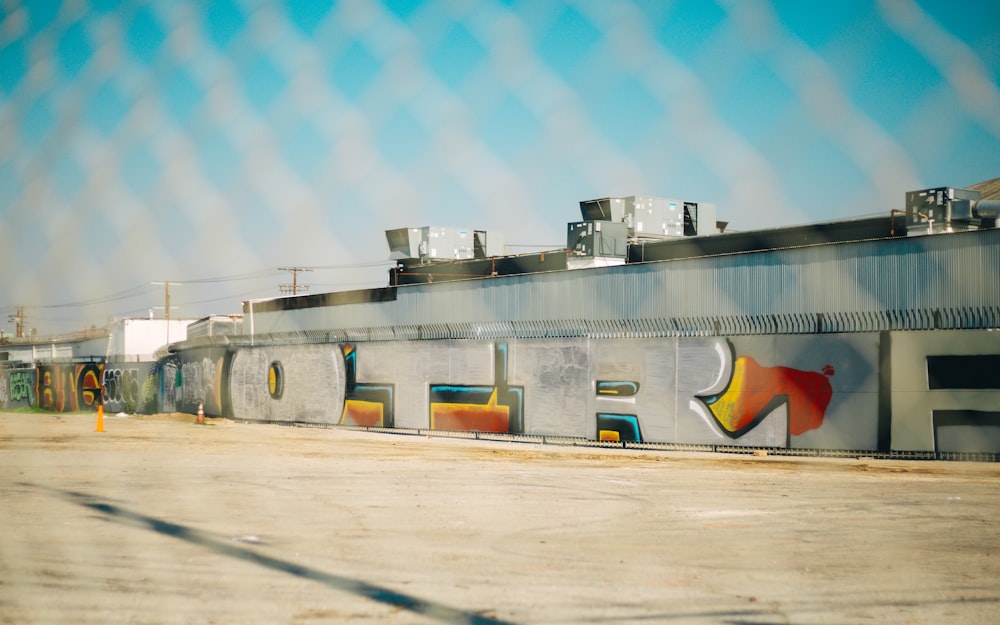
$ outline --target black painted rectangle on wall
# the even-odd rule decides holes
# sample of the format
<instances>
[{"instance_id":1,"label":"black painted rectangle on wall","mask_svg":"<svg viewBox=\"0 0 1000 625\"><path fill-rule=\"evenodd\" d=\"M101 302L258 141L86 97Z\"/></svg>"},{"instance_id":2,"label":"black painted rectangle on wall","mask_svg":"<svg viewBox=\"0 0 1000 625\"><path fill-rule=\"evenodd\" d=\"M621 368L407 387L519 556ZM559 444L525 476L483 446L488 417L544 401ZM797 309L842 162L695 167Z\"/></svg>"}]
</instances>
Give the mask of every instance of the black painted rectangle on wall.
<instances>
[{"instance_id":1,"label":"black painted rectangle on wall","mask_svg":"<svg viewBox=\"0 0 1000 625\"><path fill-rule=\"evenodd\" d=\"M964 426L984 427L989 426L1000 427L1000 412L994 411L960 410L933 410L932 414L935 427Z\"/></svg>"},{"instance_id":2,"label":"black painted rectangle on wall","mask_svg":"<svg viewBox=\"0 0 1000 625\"><path fill-rule=\"evenodd\" d=\"M1000 448L1000 412L992 411L962 410L932 410L934 442L934 450L940 452L996 453Z\"/></svg>"},{"instance_id":3,"label":"black painted rectangle on wall","mask_svg":"<svg viewBox=\"0 0 1000 625\"><path fill-rule=\"evenodd\" d=\"M892 412L891 339L891 333L883 330L879 335L878 360L878 381L879 379L877 446L878 451L891 452Z\"/></svg>"},{"instance_id":4,"label":"black painted rectangle on wall","mask_svg":"<svg viewBox=\"0 0 1000 625\"><path fill-rule=\"evenodd\" d=\"M991 355L961 355L927 356L926 360L927 364L928 386L929 390L952 389L1000 389L1000 353Z\"/></svg>"}]
</instances>

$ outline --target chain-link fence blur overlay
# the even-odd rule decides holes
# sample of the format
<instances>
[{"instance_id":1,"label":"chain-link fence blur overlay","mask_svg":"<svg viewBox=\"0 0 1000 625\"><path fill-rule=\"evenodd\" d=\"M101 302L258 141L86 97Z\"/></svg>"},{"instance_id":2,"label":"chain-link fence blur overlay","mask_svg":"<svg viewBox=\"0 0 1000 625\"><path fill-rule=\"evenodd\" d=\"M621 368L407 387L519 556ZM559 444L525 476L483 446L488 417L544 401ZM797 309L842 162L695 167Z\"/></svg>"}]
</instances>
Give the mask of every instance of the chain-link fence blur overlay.
<instances>
[{"instance_id":1,"label":"chain-link fence blur overlay","mask_svg":"<svg viewBox=\"0 0 1000 625\"><path fill-rule=\"evenodd\" d=\"M562 246L565 222L578 219L577 200L636 193L716 203L733 228L748 229L877 213L900 207L904 191L929 186L963 186L996 176L1000 139L996 8L888 2L871 6L801 7L763 2L340 2L77 2L26 3L0 2L0 306L25 306L26 324L43 334L105 324L110 316L163 316L166 280L176 284L170 300L173 317L238 312L243 299L277 296L292 277L277 267L313 267L298 277L314 292L385 285L385 229L429 224L503 231L511 253L524 250L516 245Z\"/></svg>"}]
</instances>

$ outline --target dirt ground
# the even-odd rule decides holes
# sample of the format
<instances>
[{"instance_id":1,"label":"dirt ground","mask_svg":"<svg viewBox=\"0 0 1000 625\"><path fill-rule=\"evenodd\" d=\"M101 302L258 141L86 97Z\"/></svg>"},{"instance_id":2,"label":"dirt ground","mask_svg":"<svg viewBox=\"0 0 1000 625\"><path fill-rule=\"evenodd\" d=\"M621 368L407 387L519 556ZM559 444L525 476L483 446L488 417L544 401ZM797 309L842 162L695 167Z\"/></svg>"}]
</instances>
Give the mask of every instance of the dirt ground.
<instances>
[{"instance_id":1,"label":"dirt ground","mask_svg":"<svg viewBox=\"0 0 1000 625\"><path fill-rule=\"evenodd\" d=\"M981 463L781 458L532 445L213 421L198 426L190 415L104 416L105 432L95 432L96 415L0 413L0 624L128 624L529 623L764 623L997 623L1000 602L1000 464Z\"/></svg>"}]
</instances>

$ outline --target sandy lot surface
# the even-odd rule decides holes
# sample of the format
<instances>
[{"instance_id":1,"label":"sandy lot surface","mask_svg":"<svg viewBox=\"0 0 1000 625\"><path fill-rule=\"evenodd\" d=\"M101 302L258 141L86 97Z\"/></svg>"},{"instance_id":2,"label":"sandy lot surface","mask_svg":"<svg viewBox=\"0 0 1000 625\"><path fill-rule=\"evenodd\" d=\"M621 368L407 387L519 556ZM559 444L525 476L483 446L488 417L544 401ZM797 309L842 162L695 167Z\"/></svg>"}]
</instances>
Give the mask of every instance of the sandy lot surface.
<instances>
[{"instance_id":1,"label":"sandy lot surface","mask_svg":"<svg viewBox=\"0 0 1000 625\"><path fill-rule=\"evenodd\" d=\"M1000 465L981 463L727 457L691 453L560 447L232 423L219 420L196 426L191 416L105 417L105 433L94 432L95 415L0 414L0 624L155 624L496 623L997 623L1000 603Z\"/></svg>"}]
</instances>

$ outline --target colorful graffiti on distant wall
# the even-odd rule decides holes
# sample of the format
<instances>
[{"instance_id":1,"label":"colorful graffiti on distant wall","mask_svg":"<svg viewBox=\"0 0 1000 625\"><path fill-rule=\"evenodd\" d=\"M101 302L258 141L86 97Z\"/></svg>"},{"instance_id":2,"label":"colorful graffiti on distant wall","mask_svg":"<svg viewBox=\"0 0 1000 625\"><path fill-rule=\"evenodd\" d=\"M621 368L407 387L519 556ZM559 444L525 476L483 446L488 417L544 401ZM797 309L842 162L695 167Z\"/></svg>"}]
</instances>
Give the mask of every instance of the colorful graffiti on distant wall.
<instances>
[{"instance_id":1,"label":"colorful graffiti on distant wall","mask_svg":"<svg viewBox=\"0 0 1000 625\"><path fill-rule=\"evenodd\" d=\"M227 351L223 348L202 348L169 356L159 362L157 367L160 384L159 401L161 410L165 412L196 412L200 404L206 414L222 415L225 402L223 396L226 387Z\"/></svg>"},{"instance_id":2,"label":"colorful graffiti on distant wall","mask_svg":"<svg viewBox=\"0 0 1000 625\"><path fill-rule=\"evenodd\" d=\"M340 424L373 427L394 427L394 385L384 383L357 383L357 350L354 344L341 345L345 366L345 399Z\"/></svg>"},{"instance_id":3,"label":"colorful graffiti on distant wall","mask_svg":"<svg viewBox=\"0 0 1000 625\"><path fill-rule=\"evenodd\" d=\"M35 408L59 412L87 411L96 410L98 405L103 402L106 410L120 410L154 412L157 404L141 406L140 385L153 378L141 366L95 362L83 363L38 364L30 368L19 365L15 368L0 370L0 408Z\"/></svg>"},{"instance_id":4,"label":"colorful graffiti on distant wall","mask_svg":"<svg viewBox=\"0 0 1000 625\"><path fill-rule=\"evenodd\" d=\"M36 405L35 392L36 373L34 369L12 369L0 373L0 404L7 407L27 407Z\"/></svg>"},{"instance_id":5,"label":"colorful graffiti on distant wall","mask_svg":"<svg viewBox=\"0 0 1000 625\"><path fill-rule=\"evenodd\" d=\"M637 415L629 414L597 413L597 439L603 441L615 441L642 442L643 440Z\"/></svg>"},{"instance_id":6,"label":"colorful graffiti on distant wall","mask_svg":"<svg viewBox=\"0 0 1000 625\"><path fill-rule=\"evenodd\" d=\"M107 365L103 373L103 399L106 409L132 411L136 409L140 402L140 390L139 371L138 367L126 368L111 367Z\"/></svg>"},{"instance_id":7,"label":"colorful graffiti on distant wall","mask_svg":"<svg viewBox=\"0 0 1000 625\"><path fill-rule=\"evenodd\" d=\"M603 412L598 412L596 416L597 426L597 440L620 442L618 441L643 442L638 416L634 414L622 414ZM638 394L640 384L635 381L604 381L598 380L595 384L596 393L598 397L609 399L633 398Z\"/></svg>"},{"instance_id":8,"label":"colorful graffiti on distant wall","mask_svg":"<svg viewBox=\"0 0 1000 625\"><path fill-rule=\"evenodd\" d=\"M724 433L733 438L739 438L756 426L776 408L784 403L788 404L789 425L788 430L790 435L799 435L822 426L833 392L829 379L834 373L834 367L825 364L821 372L803 371L783 366L763 367L751 356L736 357L733 350L733 366L729 383L722 393L697 397L707 406Z\"/></svg>"},{"instance_id":9,"label":"colorful graffiti on distant wall","mask_svg":"<svg viewBox=\"0 0 1000 625\"><path fill-rule=\"evenodd\" d=\"M431 384L429 389L430 429L513 433L523 433L523 387L508 385L508 346L504 343L496 343L494 347L494 385Z\"/></svg>"},{"instance_id":10,"label":"colorful graffiti on distant wall","mask_svg":"<svg viewBox=\"0 0 1000 625\"><path fill-rule=\"evenodd\" d=\"M835 373L831 365L824 366L821 372L806 371L783 366L762 367L751 355L737 356L732 342L726 341L728 348L720 351L726 361L719 363L720 370L729 372L724 387L720 392L693 395L695 399L705 406L720 431L731 439L739 439L751 431L778 407L784 404L788 406L788 434L797 436L822 426L834 391L829 379ZM596 415L598 440L642 442L643 438L639 415L635 413L599 410ZM639 394L640 382L628 380L597 380L595 384L596 395L605 408L616 405L622 410Z\"/></svg>"},{"instance_id":11,"label":"colorful graffiti on distant wall","mask_svg":"<svg viewBox=\"0 0 1000 625\"><path fill-rule=\"evenodd\" d=\"M94 410L102 397L107 409L195 413L201 403L207 415L258 421L551 435L621 442L704 444L862 450L930 450L950 452L1000 452L1000 333L946 331L801 336L596 339L583 337L494 341L462 340L193 347L148 364L88 362L0 366L0 408L32 407L55 411Z\"/></svg>"},{"instance_id":12,"label":"colorful graffiti on distant wall","mask_svg":"<svg viewBox=\"0 0 1000 625\"><path fill-rule=\"evenodd\" d=\"M190 405L201 403L210 403L213 408L220 404L218 392L221 386L221 358L212 358L205 356L192 362L183 362L182 367L183 390L182 395L184 402Z\"/></svg>"},{"instance_id":13,"label":"colorful graffiti on distant wall","mask_svg":"<svg viewBox=\"0 0 1000 625\"><path fill-rule=\"evenodd\" d=\"M36 375L38 406L44 409L58 412L88 410L97 407L102 391L101 381L104 367L104 363L89 363L87 364L55 364L38 366Z\"/></svg>"}]
</instances>

